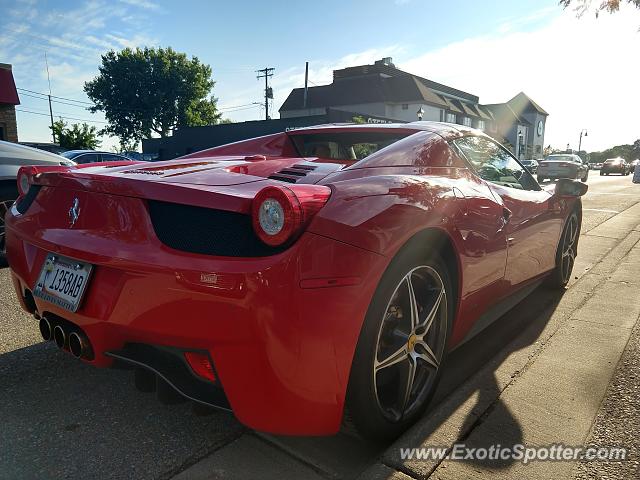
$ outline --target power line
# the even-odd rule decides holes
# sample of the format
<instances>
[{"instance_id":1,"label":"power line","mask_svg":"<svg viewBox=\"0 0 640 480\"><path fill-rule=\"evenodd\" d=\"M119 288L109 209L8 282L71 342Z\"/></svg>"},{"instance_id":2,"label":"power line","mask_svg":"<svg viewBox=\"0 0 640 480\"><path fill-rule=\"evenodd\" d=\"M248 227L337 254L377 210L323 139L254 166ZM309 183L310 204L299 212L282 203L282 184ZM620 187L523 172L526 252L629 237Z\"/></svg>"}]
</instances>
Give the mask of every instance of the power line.
<instances>
[{"instance_id":1,"label":"power line","mask_svg":"<svg viewBox=\"0 0 640 480\"><path fill-rule=\"evenodd\" d=\"M79 103L93 106L94 104L91 102L82 101L64 97L54 96L56 95L51 95L52 99L53 98ZM48 94L31 90L18 87L17 86L17 90L34 94L40 95L46 97L48 96Z\"/></svg>"},{"instance_id":2,"label":"power line","mask_svg":"<svg viewBox=\"0 0 640 480\"><path fill-rule=\"evenodd\" d=\"M86 102L59 96L51 95L51 101L55 103L71 106L78 108L82 108L87 111L89 107L95 107L95 103ZM20 90L22 95L37 99L44 100L48 100L48 94L18 87L17 90ZM258 102L253 102L251 103L245 104L221 108L217 108L219 112L232 111L241 107L251 107ZM122 112L134 113L135 112L150 112L154 109L132 109L112 107L111 110L116 110ZM82 105L77 105L76 103L84 104Z\"/></svg>"},{"instance_id":3,"label":"power line","mask_svg":"<svg viewBox=\"0 0 640 480\"><path fill-rule=\"evenodd\" d=\"M80 121L87 122L105 124L109 122L86 119L79 118L67 116L59 115L63 119ZM49 117L49 113L42 113L23 109L17 108L16 107L15 111L26 113L40 115Z\"/></svg>"}]
</instances>

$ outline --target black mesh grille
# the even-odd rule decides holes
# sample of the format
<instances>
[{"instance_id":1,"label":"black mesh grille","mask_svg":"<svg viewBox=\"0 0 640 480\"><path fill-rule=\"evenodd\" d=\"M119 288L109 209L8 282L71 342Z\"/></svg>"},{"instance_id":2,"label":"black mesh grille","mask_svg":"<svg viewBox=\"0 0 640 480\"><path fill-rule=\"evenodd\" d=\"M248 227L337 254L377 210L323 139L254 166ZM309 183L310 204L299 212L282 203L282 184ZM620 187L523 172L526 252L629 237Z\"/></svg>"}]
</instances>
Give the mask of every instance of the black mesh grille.
<instances>
[{"instance_id":1,"label":"black mesh grille","mask_svg":"<svg viewBox=\"0 0 640 480\"><path fill-rule=\"evenodd\" d=\"M317 166L311 165L296 164L290 167L285 168L273 174L268 177L270 179L281 181L289 183L296 183L300 179L304 177L309 173L317 168Z\"/></svg>"},{"instance_id":2,"label":"black mesh grille","mask_svg":"<svg viewBox=\"0 0 640 480\"><path fill-rule=\"evenodd\" d=\"M41 185L31 185L26 195L16 202L16 208L20 214L24 214L28 209L34 201L42 187Z\"/></svg>"},{"instance_id":3,"label":"black mesh grille","mask_svg":"<svg viewBox=\"0 0 640 480\"><path fill-rule=\"evenodd\" d=\"M250 216L239 213L193 206L157 201L148 201L151 220L156 234L160 241L171 248L192 253L221 256L242 257L256 257L273 255L285 249L281 247L274 248L264 244L256 235L253 229Z\"/></svg>"}]
</instances>

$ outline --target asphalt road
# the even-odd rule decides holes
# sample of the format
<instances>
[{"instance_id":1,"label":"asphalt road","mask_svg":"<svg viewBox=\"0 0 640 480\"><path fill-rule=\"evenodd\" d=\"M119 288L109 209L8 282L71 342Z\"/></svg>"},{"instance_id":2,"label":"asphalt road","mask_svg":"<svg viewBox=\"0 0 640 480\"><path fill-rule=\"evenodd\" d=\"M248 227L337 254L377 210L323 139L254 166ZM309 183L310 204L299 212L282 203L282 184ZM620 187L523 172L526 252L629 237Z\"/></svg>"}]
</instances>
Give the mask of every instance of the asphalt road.
<instances>
[{"instance_id":1,"label":"asphalt road","mask_svg":"<svg viewBox=\"0 0 640 480\"><path fill-rule=\"evenodd\" d=\"M283 439L253 435L241 426L230 413L215 413L205 417L194 414L189 403L170 407L161 405L152 395L136 392L131 371L97 369L83 364L49 344L41 343L35 320L19 309L6 268L0 271L0 392L0 478L169 478L213 452L243 436L249 435L309 464L328 477L351 477L380 451L378 447L366 446L344 434L328 439ZM588 231L640 200L640 185L633 185L630 177L601 177L591 171L589 192L584 198L584 231ZM436 400L442 399L492 357L502 343L518 335L518 327L509 322L498 322L486 333L454 353ZM583 248L576 264L576 273L590 268L597 251ZM534 301L528 308L536 308Z\"/></svg>"}]
</instances>

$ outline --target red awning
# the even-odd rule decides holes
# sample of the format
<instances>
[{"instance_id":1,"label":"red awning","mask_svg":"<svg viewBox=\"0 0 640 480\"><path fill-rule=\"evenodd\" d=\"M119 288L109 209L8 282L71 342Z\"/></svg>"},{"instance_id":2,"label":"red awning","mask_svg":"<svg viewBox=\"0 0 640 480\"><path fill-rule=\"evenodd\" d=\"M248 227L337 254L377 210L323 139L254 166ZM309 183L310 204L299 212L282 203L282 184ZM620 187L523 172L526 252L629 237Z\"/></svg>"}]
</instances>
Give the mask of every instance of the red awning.
<instances>
[{"instance_id":1,"label":"red awning","mask_svg":"<svg viewBox=\"0 0 640 480\"><path fill-rule=\"evenodd\" d=\"M20 103L13 76L11 71L12 70L0 67L0 103L6 104L19 105Z\"/></svg>"}]
</instances>

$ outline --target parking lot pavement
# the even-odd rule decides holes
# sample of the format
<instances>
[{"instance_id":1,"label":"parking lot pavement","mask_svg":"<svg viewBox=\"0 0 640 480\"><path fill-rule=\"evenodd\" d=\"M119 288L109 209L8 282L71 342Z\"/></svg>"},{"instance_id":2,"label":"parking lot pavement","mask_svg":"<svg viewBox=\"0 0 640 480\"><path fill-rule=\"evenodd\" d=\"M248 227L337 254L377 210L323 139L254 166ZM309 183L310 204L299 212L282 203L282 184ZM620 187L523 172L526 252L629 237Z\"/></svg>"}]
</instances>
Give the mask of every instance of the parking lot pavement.
<instances>
[{"instance_id":1,"label":"parking lot pavement","mask_svg":"<svg viewBox=\"0 0 640 480\"><path fill-rule=\"evenodd\" d=\"M538 442L600 441L607 414L632 415L628 408L616 408L614 395L621 391L629 393L629 383L611 383L605 402L601 403L640 310L634 285L640 233L640 188L627 177L589 177L590 191L584 199L583 233L574 278L567 292L562 296L539 289L477 337L451 354L431 412L391 447L368 445L347 432L329 438L297 438L275 437L245 430L230 414L218 413L203 417L194 415L189 405L163 406L150 395L136 392L129 371L96 369L86 366L52 346L40 342L35 321L18 308L6 269L0 271L0 377L4 385L0 393L0 478L156 478L201 479L224 478L354 478L363 472L363 478L439 478L486 477L498 473L500 478L546 476L570 478L572 464L544 463L525 471L519 464L499 465L458 462L410 462L399 459L398 448L426 445L450 445L461 438L478 445L494 440Z\"/></svg>"}]
</instances>

